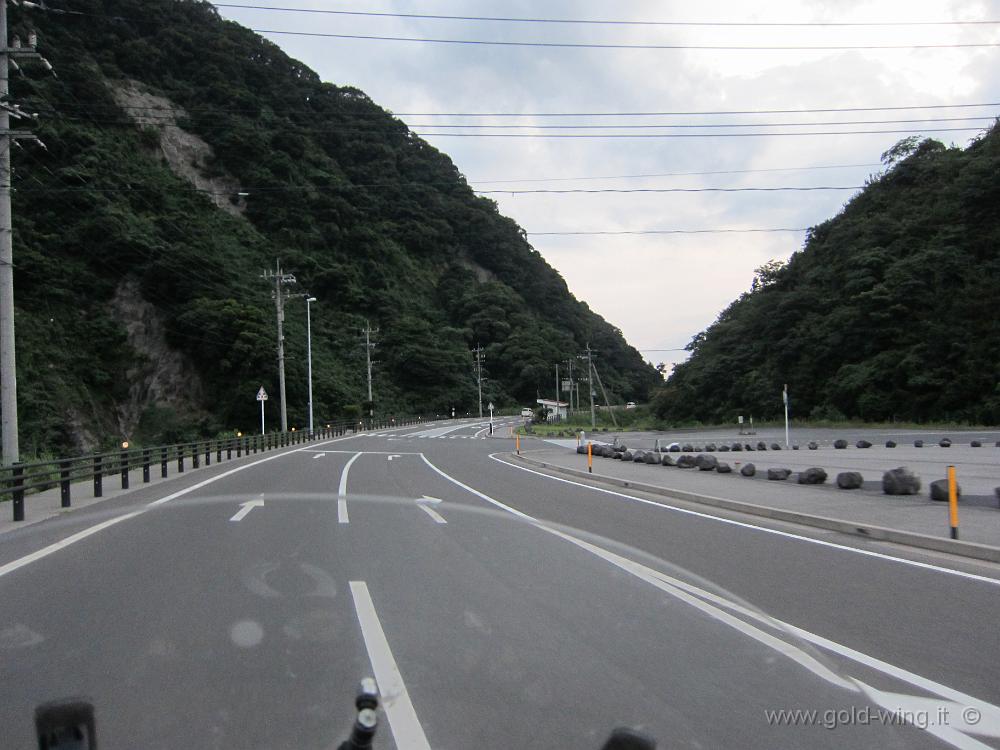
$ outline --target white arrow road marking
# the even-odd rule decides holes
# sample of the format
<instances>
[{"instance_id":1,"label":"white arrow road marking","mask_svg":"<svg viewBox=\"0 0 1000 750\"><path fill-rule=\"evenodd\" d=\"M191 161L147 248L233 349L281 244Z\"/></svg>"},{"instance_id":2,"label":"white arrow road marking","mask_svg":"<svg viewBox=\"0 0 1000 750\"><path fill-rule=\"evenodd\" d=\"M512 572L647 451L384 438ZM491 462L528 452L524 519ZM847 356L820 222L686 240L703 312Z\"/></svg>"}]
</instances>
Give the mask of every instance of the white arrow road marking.
<instances>
[{"instance_id":1,"label":"white arrow road marking","mask_svg":"<svg viewBox=\"0 0 1000 750\"><path fill-rule=\"evenodd\" d=\"M313 459L321 458L325 457L326 453L318 453L313 456Z\"/></svg>"},{"instance_id":2,"label":"white arrow road marking","mask_svg":"<svg viewBox=\"0 0 1000 750\"><path fill-rule=\"evenodd\" d=\"M427 496L423 496L422 498L416 500L417 505L431 517L437 524L446 524L447 520L442 516L433 508L428 504L439 504L442 502L440 499Z\"/></svg>"},{"instance_id":3,"label":"white arrow road marking","mask_svg":"<svg viewBox=\"0 0 1000 750\"><path fill-rule=\"evenodd\" d=\"M342 472L339 484L338 495L338 523L345 524L349 523L349 519L346 500L347 480L350 467L362 454L362 452L358 452L347 461Z\"/></svg>"},{"instance_id":4,"label":"white arrow road marking","mask_svg":"<svg viewBox=\"0 0 1000 750\"><path fill-rule=\"evenodd\" d=\"M396 458L400 458L402 456L398 454L390 454L392 455L388 455L387 460L391 461Z\"/></svg>"},{"instance_id":5,"label":"white arrow road marking","mask_svg":"<svg viewBox=\"0 0 1000 750\"><path fill-rule=\"evenodd\" d=\"M363 637L379 690L380 697L398 750L430 750L430 746L417 717L405 685L384 633L367 586L364 581L350 581L350 588Z\"/></svg>"},{"instance_id":6,"label":"white arrow road marking","mask_svg":"<svg viewBox=\"0 0 1000 750\"><path fill-rule=\"evenodd\" d=\"M228 520L234 522L239 522L244 518L256 507L264 507L264 501L259 499L256 500L248 501L241 504L241 509Z\"/></svg>"}]
</instances>

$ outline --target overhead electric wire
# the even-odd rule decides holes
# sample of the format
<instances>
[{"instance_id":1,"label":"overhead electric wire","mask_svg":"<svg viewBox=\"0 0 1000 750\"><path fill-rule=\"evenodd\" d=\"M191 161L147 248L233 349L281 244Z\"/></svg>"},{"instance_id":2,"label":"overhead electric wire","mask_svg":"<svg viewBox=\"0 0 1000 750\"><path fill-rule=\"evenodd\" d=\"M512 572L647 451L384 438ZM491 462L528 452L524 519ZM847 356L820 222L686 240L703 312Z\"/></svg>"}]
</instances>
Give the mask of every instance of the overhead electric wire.
<instances>
[{"instance_id":1,"label":"overhead electric wire","mask_svg":"<svg viewBox=\"0 0 1000 750\"><path fill-rule=\"evenodd\" d=\"M560 42L546 42L470 39L456 39L332 33L328 32L252 28L253 33L305 37L373 41L383 41L474 46L589 49L624 49L669 51L673 50L690 51L842 51L868 50L877 51L931 49L992 48L1000 47L1000 42L907 44L849 45L718 45L676 44Z\"/></svg>"},{"instance_id":2,"label":"overhead electric wire","mask_svg":"<svg viewBox=\"0 0 1000 750\"><path fill-rule=\"evenodd\" d=\"M894 27L999 25L997 20L886 21L857 21L853 22L813 21L800 22L790 21L771 22L765 21L666 21L644 20L588 19L489 16L474 16L368 11L355 11L289 7L266 5L262 6L237 3L217 2L210 3L217 7L252 10L359 17L398 18L416 20L436 20L478 22L556 24L578 25L716 27Z\"/></svg>"},{"instance_id":3,"label":"overhead electric wire","mask_svg":"<svg viewBox=\"0 0 1000 750\"><path fill-rule=\"evenodd\" d=\"M949 128L867 130L788 132L721 133L573 133L471 133L449 132L421 132L413 131L414 135L426 138L433 137L476 138L533 138L556 139L622 139L626 138L641 139L755 137L821 136L842 135L891 134L909 134L951 132L966 132L981 131L986 128L969 127Z\"/></svg>"},{"instance_id":4,"label":"overhead electric wire","mask_svg":"<svg viewBox=\"0 0 1000 750\"><path fill-rule=\"evenodd\" d=\"M512 178L485 180L471 179L467 180L478 185L516 183L553 182L627 179L639 179L686 176L707 176L729 174L739 174L838 169L880 167L882 163L863 163L859 164L825 165L748 169L658 173L649 173L622 175L584 176L533 178Z\"/></svg>"},{"instance_id":5,"label":"overhead electric wire","mask_svg":"<svg viewBox=\"0 0 1000 750\"><path fill-rule=\"evenodd\" d=\"M710 234L745 233L781 233L809 231L809 227L803 228L713 228L689 229L622 230L536 231L524 230L528 236L605 236L628 235L687 235Z\"/></svg>"},{"instance_id":6,"label":"overhead electric wire","mask_svg":"<svg viewBox=\"0 0 1000 750\"><path fill-rule=\"evenodd\" d=\"M664 188L611 188L589 189L516 189L475 190L476 193L485 195L494 194L516 195L522 194L609 194L651 193L694 193L717 192L725 193L748 192L821 191L841 191L861 189L865 186L777 186L773 187L730 187Z\"/></svg>"}]
</instances>

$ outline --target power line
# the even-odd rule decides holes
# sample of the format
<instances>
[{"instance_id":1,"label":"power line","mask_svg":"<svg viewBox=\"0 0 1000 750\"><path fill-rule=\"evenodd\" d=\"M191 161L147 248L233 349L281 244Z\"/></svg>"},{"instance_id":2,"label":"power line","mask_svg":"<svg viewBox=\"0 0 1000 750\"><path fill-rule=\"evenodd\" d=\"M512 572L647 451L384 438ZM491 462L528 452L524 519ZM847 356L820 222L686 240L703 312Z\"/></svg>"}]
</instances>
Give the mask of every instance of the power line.
<instances>
[{"instance_id":1,"label":"power line","mask_svg":"<svg viewBox=\"0 0 1000 750\"><path fill-rule=\"evenodd\" d=\"M865 186L775 186L773 187L731 187L665 188L629 188L569 189L512 189L474 190L479 194L505 194L509 195L528 194L619 194L642 193L694 193L717 192L724 193L747 192L820 191L840 191L861 189Z\"/></svg>"},{"instance_id":2,"label":"power line","mask_svg":"<svg viewBox=\"0 0 1000 750\"><path fill-rule=\"evenodd\" d=\"M358 17L399 18L418 20L438 20L479 22L625 26L696 27L899 27L1000 25L996 20L886 21L828 22L823 21L801 22L689 21L624 20L612 19L583 19L475 16L335 10L273 6L262 6L221 2L211 2L213 6L240 9Z\"/></svg>"},{"instance_id":3,"label":"power line","mask_svg":"<svg viewBox=\"0 0 1000 750\"><path fill-rule=\"evenodd\" d=\"M739 174L837 169L880 167L881 163L862 163L860 164L825 165L767 168L736 170L724 170L639 174L592 176L576 176L568 177L504 179L487 180L469 179L470 182L480 185L491 184L577 181L606 179L610 180L619 179L637 179L684 176L704 176L730 174Z\"/></svg>"},{"instance_id":4,"label":"power line","mask_svg":"<svg viewBox=\"0 0 1000 750\"><path fill-rule=\"evenodd\" d=\"M526 234L530 236L608 236L631 235L687 235L710 234L739 233L778 233L801 232L809 231L809 227L803 228L716 228L694 229L664 229L642 230L604 230L582 231L546 231L538 232L526 230Z\"/></svg>"},{"instance_id":5,"label":"power line","mask_svg":"<svg viewBox=\"0 0 1000 750\"><path fill-rule=\"evenodd\" d=\"M413 131L414 135L425 138L436 137L469 138L528 138L561 139L646 139L751 137L825 136L840 135L885 134L910 134L950 132L971 132L984 130L986 128L966 127L947 127L949 128L858 130L834 131L726 133L559 133L469 133L447 132L421 132Z\"/></svg>"},{"instance_id":6,"label":"power line","mask_svg":"<svg viewBox=\"0 0 1000 750\"><path fill-rule=\"evenodd\" d=\"M1000 47L999 42L968 43L913 44L905 45L888 44L874 45L820 45L812 46L790 45L718 45L664 44L559 42L541 42L411 37L330 33L322 32L251 28L252 32L261 34L372 41L383 41L480 46L589 49L627 49L668 51L673 50L734 51L814 51L891 50L993 48Z\"/></svg>"},{"instance_id":7,"label":"power line","mask_svg":"<svg viewBox=\"0 0 1000 750\"><path fill-rule=\"evenodd\" d=\"M596 129L671 129L722 128L838 126L855 125L880 125L922 123L953 122L992 121L997 117L993 115L971 117L954 117L876 120L832 121L764 122L732 123L679 123L605 124L556 124L552 125L479 123L470 124L430 123L408 123L409 128L470 129L522 129L545 130Z\"/></svg>"}]
</instances>

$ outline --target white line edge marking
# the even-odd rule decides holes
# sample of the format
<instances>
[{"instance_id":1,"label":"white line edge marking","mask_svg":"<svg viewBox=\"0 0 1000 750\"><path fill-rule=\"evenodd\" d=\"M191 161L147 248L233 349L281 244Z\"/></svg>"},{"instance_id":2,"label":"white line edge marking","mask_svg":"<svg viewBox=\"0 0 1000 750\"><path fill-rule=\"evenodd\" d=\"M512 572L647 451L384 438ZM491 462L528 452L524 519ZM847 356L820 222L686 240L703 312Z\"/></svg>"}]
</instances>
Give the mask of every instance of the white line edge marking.
<instances>
[{"instance_id":1,"label":"white line edge marking","mask_svg":"<svg viewBox=\"0 0 1000 750\"><path fill-rule=\"evenodd\" d=\"M991 585L1000 586L1000 579L975 574L878 552L836 543L727 518L643 498L550 475L528 468L509 463L492 454L488 457L505 466L540 476L552 480L649 505L727 524L756 530L767 533L831 548L908 565L915 567L957 576Z\"/></svg>"},{"instance_id":2,"label":"white line edge marking","mask_svg":"<svg viewBox=\"0 0 1000 750\"><path fill-rule=\"evenodd\" d=\"M438 524L447 524L447 520L442 516L433 508L428 505L426 499L418 499L416 502L417 506L425 512Z\"/></svg>"},{"instance_id":3,"label":"white line edge marking","mask_svg":"<svg viewBox=\"0 0 1000 750\"><path fill-rule=\"evenodd\" d=\"M342 471L339 483L337 511L338 511L338 523L343 524L349 523L349 518L346 499L347 495L347 482L349 470L351 466L364 452L357 452L347 462Z\"/></svg>"},{"instance_id":4,"label":"white line edge marking","mask_svg":"<svg viewBox=\"0 0 1000 750\"><path fill-rule=\"evenodd\" d=\"M682 591L686 591L772 626L786 629L790 633L808 642L943 698L968 706L974 706L989 717L1000 716L1000 707L961 692L957 690L782 621L762 615L697 587L685 583L555 529L465 484L444 472L422 455L425 463L442 477L480 498L529 522L538 529L546 531L589 551L605 560L674 596ZM937 727L943 731L927 731L955 747L972 749L989 747L953 729ZM766 641L738 626L748 624L738 620L732 621L707 611L709 615L768 645ZM852 676L851 680L875 702L881 704L880 692ZM781 652L808 668L812 667L781 648ZM677 597L696 607L689 597ZM714 613L726 614L713 606ZM779 640L779 645L793 646ZM541 476L548 475L528 470ZM800 652L810 660L810 655Z\"/></svg>"},{"instance_id":5,"label":"white line edge marking","mask_svg":"<svg viewBox=\"0 0 1000 750\"><path fill-rule=\"evenodd\" d=\"M5 575L73 544L115 524L143 514L148 508L160 505L240 471L262 463L305 450L305 447L267 457L227 471L160 499L151 502L138 510L102 522L83 530L41 549L10 562L0 567L0 578ZM326 442L338 442L354 436L343 437Z\"/></svg>"},{"instance_id":6,"label":"white line edge marking","mask_svg":"<svg viewBox=\"0 0 1000 750\"><path fill-rule=\"evenodd\" d=\"M396 746L400 750L430 750L430 746L417 717L405 685L384 633L366 583L362 581L350 581L349 584L364 642L378 687L383 708L387 716Z\"/></svg>"},{"instance_id":7,"label":"white line edge marking","mask_svg":"<svg viewBox=\"0 0 1000 750\"><path fill-rule=\"evenodd\" d=\"M125 515L110 519L83 530L61 540L0 567L0 577L40 559L111 526L141 514L145 510L138 510Z\"/></svg>"}]
</instances>

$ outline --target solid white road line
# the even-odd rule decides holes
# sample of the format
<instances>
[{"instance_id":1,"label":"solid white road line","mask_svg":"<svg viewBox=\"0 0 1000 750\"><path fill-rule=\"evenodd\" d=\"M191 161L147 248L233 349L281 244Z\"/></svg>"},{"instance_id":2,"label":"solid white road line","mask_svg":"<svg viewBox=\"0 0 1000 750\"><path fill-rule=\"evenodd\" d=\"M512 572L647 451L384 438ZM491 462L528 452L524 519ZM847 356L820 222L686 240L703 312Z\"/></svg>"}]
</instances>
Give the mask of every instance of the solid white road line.
<instances>
[{"instance_id":1,"label":"solid white road line","mask_svg":"<svg viewBox=\"0 0 1000 750\"><path fill-rule=\"evenodd\" d=\"M256 507L264 507L264 501L260 499L248 501L241 504L241 509L228 520L234 522L239 522L244 518Z\"/></svg>"},{"instance_id":2,"label":"solid white road line","mask_svg":"<svg viewBox=\"0 0 1000 750\"><path fill-rule=\"evenodd\" d=\"M417 717L405 685L384 633L367 586L364 581L349 581L350 588L366 648L374 673L383 706L398 750L430 750L430 746Z\"/></svg>"},{"instance_id":3,"label":"solid white road line","mask_svg":"<svg viewBox=\"0 0 1000 750\"><path fill-rule=\"evenodd\" d=\"M187 494L233 474L266 462L302 451L307 448L301 448L266 457L235 468L149 503L141 509L97 524L74 534L64 539L0 567L0 577L73 544L113 525L140 515L149 508L160 505ZM353 435L326 441L319 445L350 439Z\"/></svg>"},{"instance_id":4,"label":"solid white road line","mask_svg":"<svg viewBox=\"0 0 1000 750\"><path fill-rule=\"evenodd\" d=\"M433 519L437 524L446 524L447 520L442 516L433 508L428 505L429 502L441 503L435 498L429 498L425 496L421 499L416 500L417 505Z\"/></svg>"},{"instance_id":5,"label":"solid white road line","mask_svg":"<svg viewBox=\"0 0 1000 750\"><path fill-rule=\"evenodd\" d=\"M5 575L61 549L116 524L141 514L145 510L139 510L125 515L113 518L97 524L64 539L4 565L0 567L0 577Z\"/></svg>"},{"instance_id":6,"label":"solid white road line","mask_svg":"<svg viewBox=\"0 0 1000 750\"><path fill-rule=\"evenodd\" d=\"M984 701L792 625L756 613L735 603L674 578L556 529L551 528L536 519L468 486L440 469L423 456L425 463L439 475L489 503L531 523L534 527L552 534L588 551L663 591L692 605L719 621L775 649L827 679L840 679L805 652L784 640L770 641L772 637L747 623L728 616L718 607L703 608L683 594L694 594L706 601L718 604L774 627L782 628L806 641L892 677L956 703L978 709L987 720L984 727L966 728L967 733L988 735L1000 722L1000 708ZM956 748L989 749L955 727L931 728L919 726ZM883 695L860 680L850 678L874 700L885 708L893 708L890 694ZM583 484L578 486L594 489Z\"/></svg>"},{"instance_id":7,"label":"solid white road line","mask_svg":"<svg viewBox=\"0 0 1000 750\"><path fill-rule=\"evenodd\" d=\"M549 475L535 470L509 463L497 457L497 454L491 454L490 458L507 467L537 475L547 479L656 507L740 527L780 536L798 541L809 543L919 568L956 576L1000 587L1000 579L975 574L878 552L822 540L802 535L717 516L707 513L671 505L665 502L656 501Z\"/></svg>"},{"instance_id":8,"label":"solid white road line","mask_svg":"<svg viewBox=\"0 0 1000 750\"><path fill-rule=\"evenodd\" d=\"M338 523L345 524L349 523L349 519L346 500L348 475L351 465L364 453L358 452L349 459L343 468L339 483L338 496Z\"/></svg>"}]
</instances>

